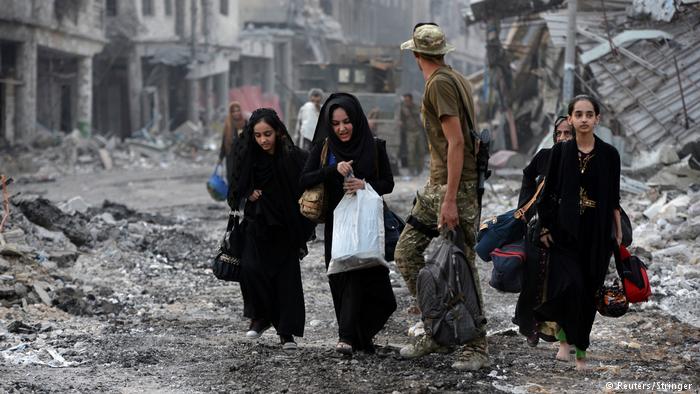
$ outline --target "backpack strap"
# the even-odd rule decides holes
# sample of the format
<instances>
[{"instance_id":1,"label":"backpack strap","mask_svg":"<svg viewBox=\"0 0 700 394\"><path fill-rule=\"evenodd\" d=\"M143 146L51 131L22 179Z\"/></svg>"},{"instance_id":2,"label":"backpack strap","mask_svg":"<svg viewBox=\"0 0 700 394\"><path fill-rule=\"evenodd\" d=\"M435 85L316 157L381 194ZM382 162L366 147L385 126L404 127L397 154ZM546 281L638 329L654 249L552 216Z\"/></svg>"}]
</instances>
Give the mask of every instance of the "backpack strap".
<instances>
[{"instance_id":1,"label":"backpack strap","mask_svg":"<svg viewBox=\"0 0 700 394\"><path fill-rule=\"evenodd\" d=\"M442 72L443 68L436 71L448 77L456 89L461 101L463 110L467 121L467 125L469 130L469 135L472 142L473 153L476 160L476 140L479 138L474 127L473 121L471 118L472 115L469 111L466 105L466 101L462 94L459 84L456 79L452 74L451 68L446 71ZM434 79L432 78L426 87L426 92L429 87L433 83Z\"/></svg>"}]
</instances>

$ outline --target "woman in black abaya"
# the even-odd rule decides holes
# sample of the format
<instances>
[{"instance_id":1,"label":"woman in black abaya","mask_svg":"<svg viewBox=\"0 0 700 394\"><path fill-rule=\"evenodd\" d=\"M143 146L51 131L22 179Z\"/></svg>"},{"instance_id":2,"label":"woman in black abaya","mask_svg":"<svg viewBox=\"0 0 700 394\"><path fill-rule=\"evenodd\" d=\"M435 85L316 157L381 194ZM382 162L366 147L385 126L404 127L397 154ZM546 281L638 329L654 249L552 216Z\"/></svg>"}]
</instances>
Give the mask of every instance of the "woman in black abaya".
<instances>
[{"instance_id":1,"label":"woman in black abaya","mask_svg":"<svg viewBox=\"0 0 700 394\"><path fill-rule=\"evenodd\" d=\"M516 306L513 322L519 326L519 332L527 337L527 343L531 346L537 346L540 337L550 341L554 341L557 328L554 322L538 322L533 316L533 308L544 301L545 282L547 275L547 267L549 259L547 249L540 247L537 234L534 238L536 242L531 242L530 231L539 231L539 225L532 229L528 228L528 234L525 241L526 255L522 283L522 288ZM545 148L538 151L529 164L524 168L518 206L523 208L535 195L538 184L544 181L547 171L551 152L551 148ZM573 139L573 130L566 116L560 116L554 121L553 140L554 144ZM535 210L531 209L526 212L526 221L530 222Z\"/></svg>"},{"instance_id":2,"label":"woman in black abaya","mask_svg":"<svg viewBox=\"0 0 700 394\"><path fill-rule=\"evenodd\" d=\"M254 111L245 129L247 145L243 152L234 194L235 204L244 203L244 243L241 261L242 267L241 289L245 306L244 315L251 319L251 325L246 337L257 338L270 326L274 326L284 349L295 349L296 345L293 336L303 337L305 310L299 263L306 251L306 243L313 229L313 225L299 213L298 200L302 192L297 182L308 154L294 145L284 125L273 109L262 108Z\"/></svg>"},{"instance_id":3,"label":"woman in black abaya","mask_svg":"<svg viewBox=\"0 0 700 394\"><path fill-rule=\"evenodd\" d=\"M394 183L386 148L385 141L374 138L357 97L344 93L332 94L322 107L314 138L314 145L305 166L301 179L301 187L305 189L324 183L327 202L324 236L326 268L330 262L333 233L333 212L345 193L351 193L364 188L366 181L380 195L389 194L393 189ZM386 267L381 266L329 275L329 280L334 306L339 327L339 339L336 349L339 353L349 354L356 350L374 352L373 338L382 328L397 306ZM326 166L321 166L321 153L325 143L329 144ZM345 175L354 175L346 180Z\"/></svg>"},{"instance_id":4,"label":"woman in black abaya","mask_svg":"<svg viewBox=\"0 0 700 394\"><path fill-rule=\"evenodd\" d=\"M535 318L541 321L555 321L561 328L557 334L560 346L556 359L568 361L570 345L574 345L576 350L576 369L586 369L586 351L590 342L590 334L596 314L595 293L602 286L613 250L620 244L622 237L620 222L620 158L617 150L594 135L594 130L600 118L599 104L591 96L579 95L572 100L568 108L568 120L575 130L575 140L555 145L552 149L543 195L538 205L538 213L542 228L539 238L548 249L550 254L546 301L535 308Z\"/></svg>"}]
</instances>

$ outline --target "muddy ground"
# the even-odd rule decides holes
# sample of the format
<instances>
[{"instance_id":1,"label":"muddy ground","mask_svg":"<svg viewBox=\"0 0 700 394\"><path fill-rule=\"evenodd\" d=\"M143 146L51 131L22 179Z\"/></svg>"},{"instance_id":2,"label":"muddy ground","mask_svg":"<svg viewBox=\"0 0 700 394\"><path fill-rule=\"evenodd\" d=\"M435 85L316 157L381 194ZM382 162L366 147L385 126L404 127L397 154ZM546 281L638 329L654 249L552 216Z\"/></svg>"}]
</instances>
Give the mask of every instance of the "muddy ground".
<instances>
[{"instance_id":1,"label":"muddy ground","mask_svg":"<svg viewBox=\"0 0 700 394\"><path fill-rule=\"evenodd\" d=\"M12 187L13 204L7 232L19 249L0 257L0 289L6 291L0 307L0 392L446 392L579 392L602 391L627 391L619 384L685 384L691 393L700 388L700 332L697 320L697 259L685 261L684 270L660 268L654 280L663 290L655 302L634 306L620 319L597 317L589 350L591 371L575 372L573 364L554 361L556 346L543 342L536 348L529 348L510 323L517 295L499 293L488 286L489 263L479 262L487 311L492 367L471 374L450 369L456 355L433 355L409 362L399 359L397 348L409 341L405 330L419 318L406 312L412 301L399 274L391 272L399 308L376 339L380 351L375 355L357 355L351 358L338 357L332 350L337 340L335 319L321 255L323 245L316 241L301 264L306 305L306 331L296 351L282 351L273 329L254 342L243 337L249 323L242 317L242 302L238 284L216 281L208 267L225 224L226 206L210 200L203 185L210 168L180 167L134 171L116 170L102 174L63 176L50 183L20 182ZM53 223L34 224L20 209L40 196L57 205L79 195L90 206L85 213L75 213L71 223L84 227L82 244ZM496 177L486 196L485 216L498 213L514 201L518 181ZM397 179L396 191L388 198L390 206L404 216L421 179ZM675 308L664 307L663 299L675 302ZM656 386L654 391L672 391L672 387ZM628 195L624 198L630 202L640 197ZM676 297L674 288L687 290Z\"/></svg>"}]
</instances>

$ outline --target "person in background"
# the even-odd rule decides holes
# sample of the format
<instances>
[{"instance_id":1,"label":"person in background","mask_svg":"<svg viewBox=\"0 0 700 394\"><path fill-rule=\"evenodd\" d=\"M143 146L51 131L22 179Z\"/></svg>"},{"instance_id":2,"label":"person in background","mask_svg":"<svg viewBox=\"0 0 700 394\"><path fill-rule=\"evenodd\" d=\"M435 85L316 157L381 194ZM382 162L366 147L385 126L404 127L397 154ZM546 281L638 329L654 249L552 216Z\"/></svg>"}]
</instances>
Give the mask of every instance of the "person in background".
<instances>
[{"instance_id":1,"label":"person in background","mask_svg":"<svg viewBox=\"0 0 700 394\"><path fill-rule=\"evenodd\" d=\"M547 249L539 247L539 242L535 243L531 242L532 237L526 235L526 260L523 275L522 288L516 306L513 322L519 326L520 333L527 337L527 343L532 347L536 346L541 338L551 342L556 340L555 336L558 329L554 322L539 322L534 319L533 308L544 301L544 284L546 279L548 258ZM548 168L551 149L545 148L537 152L531 161L524 169L519 199L518 207L523 207L535 195L538 184L543 181ZM574 138L572 126L567 122L567 116L560 116L555 119L552 136L554 144L570 140ZM529 209L524 217L528 224L534 215L534 209Z\"/></svg>"},{"instance_id":2,"label":"person in background","mask_svg":"<svg viewBox=\"0 0 700 394\"><path fill-rule=\"evenodd\" d=\"M297 347L294 337L302 337L304 331L305 309L299 261L307 254L306 244L313 229L313 224L301 215L298 204L302 191L299 186L299 179L308 153L295 146L284 125L274 110L267 108L254 110L245 129L247 145L237 179L236 202L244 202L244 243L241 260L241 290L244 300L244 315L252 320L246 337L257 340L267 328L274 325L284 350L291 350Z\"/></svg>"},{"instance_id":3,"label":"person in background","mask_svg":"<svg viewBox=\"0 0 700 394\"><path fill-rule=\"evenodd\" d=\"M234 172L233 167L237 160L232 156L236 151L235 144L239 142L242 133L246 125L246 121L243 115L240 103L237 101L233 101L229 104L228 111L224 125L222 140L219 156L219 164L225 160L225 171L227 183L231 186Z\"/></svg>"},{"instance_id":4,"label":"person in background","mask_svg":"<svg viewBox=\"0 0 700 394\"><path fill-rule=\"evenodd\" d=\"M323 106L314 139L314 143L300 181L302 188L307 189L321 183L325 184L325 196L327 203L324 236L326 269L330 263L333 237L333 212L346 193L353 193L369 184L381 196L393 191L394 183L385 141L373 137L359 101L355 96L345 93L333 93ZM375 352L373 338L382 328L396 308L396 303L389 277L388 269L382 265L358 270L333 274L328 277L338 324L338 340L336 351L343 354L350 354L354 351ZM321 168L321 154L325 144L329 144L326 165Z\"/></svg>"},{"instance_id":5,"label":"person in background","mask_svg":"<svg viewBox=\"0 0 700 394\"><path fill-rule=\"evenodd\" d=\"M587 95L580 95L573 98L568 106L568 121L575 131L575 139L557 144L552 148L544 187L537 206L538 215L541 226L540 241L550 251L546 287L546 300L534 308L534 317L539 321L555 321L561 329L556 333L560 344L556 360L570 361L570 348L573 344L576 351L575 362L577 370L587 369L586 351L590 343L590 336L596 313L595 294L602 287L614 248L619 248L622 238L620 206L620 156L616 149L595 136L594 131L600 120L600 107L595 99Z\"/></svg>"},{"instance_id":6,"label":"person in background","mask_svg":"<svg viewBox=\"0 0 700 394\"><path fill-rule=\"evenodd\" d=\"M374 136L376 136L377 135L378 121L381 114L380 108L378 107L373 107L369 112L367 115L368 124L371 131Z\"/></svg>"},{"instance_id":7,"label":"person in background","mask_svg":"<svg viewBox=\"0 0 700 394\"><path fill-rule=\"evenodd\" d=\"M414 27L412 38L401 45L401 49L411 50L426 82L422 110L425 127L431 150L430 175L424 188L417 193L416 202L396 247L395 259L410 292L415 297L418 272L425 264L423 254L432 238L429 229L441 228L454 229L460 226L465 242L465 257L475 282L479 310L484 311L478 273L475 264L476 223L479 210L477 191L476 144L471 135L476 113L469 82L444 62L444 55L456 48L446 42L445 34L439 26L433 23L421 23ZM477 328L479 333L476 338L462 346L452 367L459 370L478 370L490 365L486 338L485 319L480 315ZM416 342L401 349L401 355L406 358L414 358L447 350L437 342L426 332Z\"/></svg>"},{"instance_id":8,"label":"person in background","mask_svg":"<svg viewBox=\"0 0 700 394\"><path fill-rule=\"evenodd\" d=\"M423 170L425 154L426 154L426 140L421 123L419 107L413 101L413 96L409 93L405 93L403 97L400 110L400 123L401 141L404 145L400 149L403 154L405 151L405 163L401 163L408 166L411 172L411 175L416 176L421 174Z\"/></svg>"},{"instance_id":9,"label":"person in background","mask_svg":"<svg viewBox=\"0 0 700 394\"><path fill-rule=\"evenodd\" d=\"M297 124L295 130L296 138L297 136L298 146L305 150L310 150L319 116L321 103L323 98L323 93L320 89L314 88L309 91L308 96L309 101L302 105L299 110L297 118Z\"/></svg>"}]
</instances>

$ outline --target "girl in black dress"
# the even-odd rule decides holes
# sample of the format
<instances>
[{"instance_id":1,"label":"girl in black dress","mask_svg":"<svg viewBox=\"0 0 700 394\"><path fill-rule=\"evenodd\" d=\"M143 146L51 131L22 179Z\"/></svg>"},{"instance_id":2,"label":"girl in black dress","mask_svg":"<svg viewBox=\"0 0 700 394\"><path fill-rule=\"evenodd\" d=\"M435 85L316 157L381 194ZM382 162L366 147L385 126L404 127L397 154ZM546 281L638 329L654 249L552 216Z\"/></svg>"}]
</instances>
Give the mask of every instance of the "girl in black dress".
<instances>
[{"instance_id":1,"label":"girl in black dress","mask_svg":"<svg viewBox=\"0 0 700 394\"><path fill-rule=\"evenodd\" d=\"M241 155L240 172L237 176L234 205L244 202L244 243L241 261L241 289L244 300L244 316L251 318L251 326L246 336L253 339L258 338L269 326L274 326L284 349L295 349L296 345L293 336L303 337L305 310L299 262L306 252L306 245L314 226L299 213L298 200L302 193L298 180L307 157L307 153L294 145L284 125L273 109L263 108L254 111L245 129L247 144Z\"/></svg>"},{"instance_id":2,"label":"girl in black dress","mask_svg":"<svg viewBox=\"0 0 700 394\"><path fill-rule=\"evenodd\" d=\"M393 189L394 183L384 140L374 139L360 104L356 97L345 93L335 93L329 97L322 107L314 138L314 143L301 178L301 185L305 190L322 182L325 186L325 196L327 203L324 235L326 268L330 262L333 233L333 212L345 193L351 193L364 188L368 182L379 195L389 194ZM358 350L369 352L374 352L373 339L397 307L386 267L378 266L360 270L329 275L329 281L339 329L339 340L335 350L345 354ZM321 167L321 153L326 142L328 146L328 155L325 166ZM350 173L354 175L344 180Z\"/></svg>"},{"instance_id":3,"label":"girl in black dress","mask_svg":"<svg viewBox=\"0 0 700 394\"><path fill-rule=\"evenodd\" d=\"M574 345L576 350L576 369L586 369L586 351L590 342L590 334L596 313L595 293L602 286L613 250L621 242L622 234L620 223L620 158L617 150L594 135L594 130L600 118L599 104L592 97L585 95L575 96L568 106L568 120L575 130L575 140L555 145L552 149L542 197L538 205L538 214L542 225L540 239L550 254L546 301L535 308L535 318L540 321L555 321L561 328L557 335L560 345L556 358L560 360L569 360L570 345Z\"/></svg>"}]
</instances>

